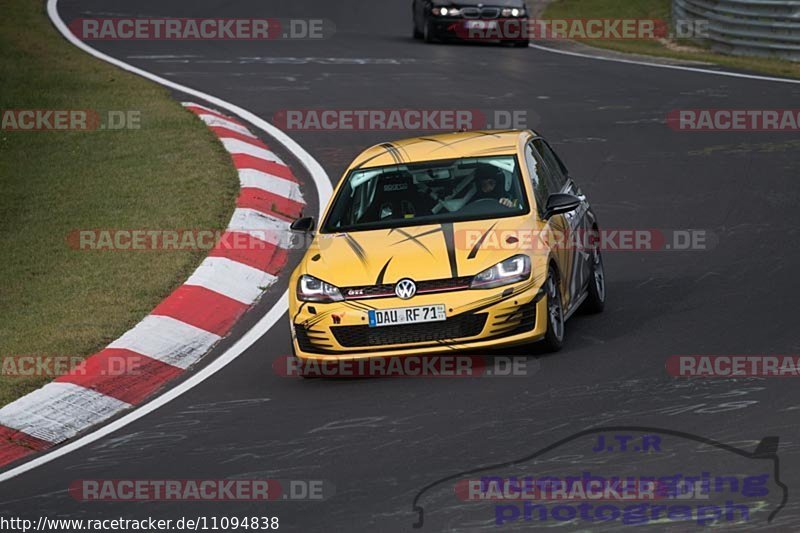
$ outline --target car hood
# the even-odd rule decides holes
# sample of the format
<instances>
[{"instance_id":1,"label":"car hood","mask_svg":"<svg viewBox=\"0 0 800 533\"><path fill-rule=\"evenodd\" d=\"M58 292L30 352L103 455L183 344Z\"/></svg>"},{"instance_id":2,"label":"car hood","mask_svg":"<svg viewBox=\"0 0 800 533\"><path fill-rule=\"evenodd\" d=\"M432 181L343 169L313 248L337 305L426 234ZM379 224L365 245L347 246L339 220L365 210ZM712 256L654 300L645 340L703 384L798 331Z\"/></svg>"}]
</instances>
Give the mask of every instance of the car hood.
<instances>
[{"instance_id":1,"label":"car hood","mask_svg":"<svg viewBox=\"0 0 800 533\"><path fill-rule=\"evenodd\" d=\"M474 275L497 263L525 250L520 250L518 245L502 245L508 231L518 235L526 220L525 216L498 220L462 222L450 224L437 224L377 230L317 235L304 259L302 271L339 287L364 286L395 283L405 277L416 281L455 278Z\"/></svg>"}]
</instances>

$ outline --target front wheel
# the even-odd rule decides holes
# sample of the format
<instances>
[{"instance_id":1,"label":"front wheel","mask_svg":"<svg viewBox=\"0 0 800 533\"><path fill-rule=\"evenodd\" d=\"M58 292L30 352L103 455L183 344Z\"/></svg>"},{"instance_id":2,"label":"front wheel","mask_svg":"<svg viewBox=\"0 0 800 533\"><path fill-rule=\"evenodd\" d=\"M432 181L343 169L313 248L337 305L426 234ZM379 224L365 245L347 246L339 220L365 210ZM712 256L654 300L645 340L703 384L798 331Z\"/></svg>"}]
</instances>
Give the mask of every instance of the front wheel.
<instances>
[{"instance_id":1,"label":"front wheel","mask_svg":"<svg viewBox=\"0 0 800 533\"><path fill-rule=\"evenodd\" d=\"M413 38L417 40L422 39L423 37L423 32L419 30L415 19L412 23L413 27Z\"/></svg>"},{"instance_id":2,"label":"front wheel","mask_svg":"<svg viewBox=\"0 0 800 533\"><path fill-rule=\"evenodd\" d=\"M558 283L558 278L554 268L550 267L546 283L547 301L547 330L544 338L543 343L547 350L551 352L557 352L562 348L564 340L565 330L565 322L561 294Z\"/></svg>"},{"instance_id":3,"label":"front wheel","mask_svg":"<svg viewBox=\"0 0 800 533\"><path fill-rule=\"evenodd\" d=\"M593 260L591 276L589 282L588 295L584 304L584 310L590 313L599 313L604 310L606 295L606 289L603 262L600 250L598 248L593 251Z\"/></svg>"},{"instance_id":4,"label":"front wheel","mask_svg":"<svg viewBox=\"0 0 800 533\"><path fill-rule=\"evenodd\" d=\"M438 40L432 27L432 25L429 20L424 20L423 35L424 42L429 43L434 43L438 41Z\"/></svg>"}]
</instances>

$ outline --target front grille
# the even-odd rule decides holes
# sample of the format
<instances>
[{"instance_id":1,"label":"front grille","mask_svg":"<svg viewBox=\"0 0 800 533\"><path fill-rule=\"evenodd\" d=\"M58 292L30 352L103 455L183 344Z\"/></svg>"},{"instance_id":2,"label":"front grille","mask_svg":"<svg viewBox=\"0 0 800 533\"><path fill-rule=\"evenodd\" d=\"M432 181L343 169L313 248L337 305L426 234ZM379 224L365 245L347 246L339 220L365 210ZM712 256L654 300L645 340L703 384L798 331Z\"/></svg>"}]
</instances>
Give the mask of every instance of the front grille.
<instances>
[{"instance_id":1,"label":"front grille","mask_svg":"<svg viewBox=\"0 0 800 533\"><path fill-rule=\"evenodd\" d=\"M469 288L472 279L471 275L466 277L448 278L433 280L415 281L417 288L417 295L428 293L463 290ZM353 300L373 298L395 297L394 288L396 284L381 284L379 285L347 287L340 289L346 300Z\"/></svg>"},{"instance_id":2,"label":"front grille","mask_svg":"<svg viewBox=\"0 0 800 533\"><path fill-rule=\"evenodd\" d=\"M486 7L482 8L469 7L467 8L462 8L461 13L464 18L473 19L481 18L488 19L498 18L501 12L499 8Z\"/></svg>"},{"instance_id":3,"label":"front grille","mask_svg":"<svg viewBox=\"0 0 800 533\"><path fill-rule=\"evenodd\" d=\"M487 318L485 313L458 315L445 321L380 327L359 326L332 326L331 330L338 343L345 347L364 347L431 342L442 340L467 338L479 335L483 329Z\"/></svg>"}]
</instances>

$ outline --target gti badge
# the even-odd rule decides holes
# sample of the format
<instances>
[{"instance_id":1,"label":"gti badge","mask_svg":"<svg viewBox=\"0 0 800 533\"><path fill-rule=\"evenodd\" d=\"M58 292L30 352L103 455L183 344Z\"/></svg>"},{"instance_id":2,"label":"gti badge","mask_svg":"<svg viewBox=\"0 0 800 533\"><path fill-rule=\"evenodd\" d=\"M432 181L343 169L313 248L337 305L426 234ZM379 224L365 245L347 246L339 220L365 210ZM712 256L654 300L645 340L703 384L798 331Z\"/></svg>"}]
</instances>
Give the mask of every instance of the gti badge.
<instances>
[{"instance_id":1,"label":"gti badge","mask_svg":"<svg viewBox=\"0 0 800 533\"><path fill-rule=\"evenodd\" d=\"M395 293L398 297L402 299L407 300L411 298L416 294L417 288L415 284L412 280L408 279L403 279L398 282L395 287Z\"/></svg>"}]
</instances>

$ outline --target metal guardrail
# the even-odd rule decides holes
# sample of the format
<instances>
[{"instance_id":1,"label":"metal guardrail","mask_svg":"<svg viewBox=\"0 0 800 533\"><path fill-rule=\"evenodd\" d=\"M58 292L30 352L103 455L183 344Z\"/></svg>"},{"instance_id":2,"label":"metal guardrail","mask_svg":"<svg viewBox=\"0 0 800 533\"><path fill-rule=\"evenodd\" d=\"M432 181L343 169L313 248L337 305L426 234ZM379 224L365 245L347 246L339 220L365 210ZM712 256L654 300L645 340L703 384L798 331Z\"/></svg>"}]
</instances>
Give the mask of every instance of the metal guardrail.
<instances>
[{"instance_id":1,"label":"metal guardrail","mask_svg":"<svg viewBox=\"0 0 800 533\"><path fill-rule=\"evenodd\" d=\"M800 61L800 0L673 0L673 24L689 20L706 20L707 24L702 39L708 42L715 51L735 55L779 57L793 61Z\"/></svg>"}]
</instances>

